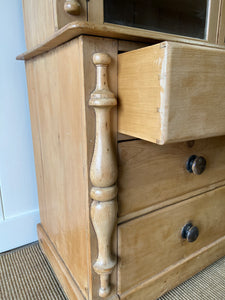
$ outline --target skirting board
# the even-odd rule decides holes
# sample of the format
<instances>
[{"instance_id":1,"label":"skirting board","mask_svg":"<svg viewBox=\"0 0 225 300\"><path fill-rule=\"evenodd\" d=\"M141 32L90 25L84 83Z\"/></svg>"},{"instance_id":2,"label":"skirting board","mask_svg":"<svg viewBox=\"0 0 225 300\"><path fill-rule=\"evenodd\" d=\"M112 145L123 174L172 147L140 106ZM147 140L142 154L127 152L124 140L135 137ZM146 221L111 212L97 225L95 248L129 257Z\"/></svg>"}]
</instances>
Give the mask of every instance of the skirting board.
<instances>
[{"instance_id":1,"label":"skirting board","mask_svg":"<svg viewBox=\"0 0 225 300\"><path fill-rule=\"evenodd\" d=\"M0 245L0 253L31 243L37 240L37 234L36 227L40 220L39 214L39 210L33 210L26 213L21 214L14 217L7 218L0 221L0 238L1 236Z\"/></svg>"},{"instance_id":2,"label":"skirting board","mask_svg":"<svg viewBox=\"0 0 225 300\"><path fill-rule=\"evenodd\" d=\"M55 248L41 224L38 224L37 227L39 243L43 252L47 258L53 269L55 273L65 292L70 300L85 300L85 298L82 294L77 284L72 277L69 271Z\"/></svg>"}]
</instances>

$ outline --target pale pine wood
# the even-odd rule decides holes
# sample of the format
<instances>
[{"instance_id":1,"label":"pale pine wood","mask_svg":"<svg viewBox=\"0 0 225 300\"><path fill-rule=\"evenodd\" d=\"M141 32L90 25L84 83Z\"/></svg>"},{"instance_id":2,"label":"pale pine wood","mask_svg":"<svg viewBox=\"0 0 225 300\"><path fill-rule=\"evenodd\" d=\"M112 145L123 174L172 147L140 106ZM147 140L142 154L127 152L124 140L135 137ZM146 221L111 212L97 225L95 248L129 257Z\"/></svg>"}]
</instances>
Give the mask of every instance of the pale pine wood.
<instances>
[{"instance_id":1,"label":"pale pine wood","mask_svg":"<svg viewBox=\"0 0 225 300\"><path fill-rule=\"evenodd\" d=\"M208 42L213 43L217 43L217 38L219 29L220 15L221 1L223 0L211 0L207 2L209 2L208 17L207 27L206 34L206 38Z\"/></svg>"},{"instance_id":2,"label":"pale pine wood","mask_svg":"<svg viewBox=\"0 0 225 300\"><path fill-rule=\"evenodd\" d=\"M163 67L165 73L165 47L158 43L157 45L136 50L124 53L118 56L118 131L121 133L140 138L145 138L148 133L149 139L154 142L159 138L161 131L161 120L159 111L161 100L161 96L160 92L163 92L162 84L159 77Z\"/></svg>"},{"instance_id":3,"label":"pale pine wood","mask_svg":"<svg viewBox=\"0 0 225 300\"><path fill-rule=\"evenodd\" d=\"M26 46L28 50L44 41L55 32L54 9L53 5L52 0L23 0L23 10L24 24L25 32Z\"/></svg>"},{"instance_id":4,"label":"pale pine wood","mask_svg":"<svg viewBox=\"0 0 225 300\"><path fill-rule=\"evenodd\" d=\"M39 141L34 143L34 148L37 173L40 212L42 225L60 255L80 287L86 298L88 294L89 250L88 228L89 218L89 207L86 129L85 119L84 78L81 71L83 67L82 54L82 39L76 39L58 48L54 51L26 63L27 78L33 135L39 137Z\"/></svg>"},{"instance_id":5,"label":"pale pine wood","mask_svg":"<svg viewBox=\"0 0 225 300\"><path fill-rule=\"evenodd\" d=\"M30 49L45 41L51 36L58 30L69 23L75 21L86 21L87 17L86 6L86 0L79 0L80 6L80 15L70 15L64 10L64 6L65 0L23 0L23 8L24 22L26 43L27 49Z\"/></svg>"},{"instance_id":6,"label":"pale pine wood","mask_svg":"<svg viewBox=\"0 0 225 300\"><path fill-rule=\"evenodd\" d=\"M225 242L225 237L223 237L189 256L185 259L183 259L176 264L173 265L157 275L134 287L120 296L120 300L154 300L183 282L217 260L224 256Z\"/></svg>"},{"instance_id":7,"label":"pale pine wood","mask_svg":"<svg viewBox=\"0 0 225 300\"><path fill-rule=\"evenodd\" d=\"M96 86L96 74L95 66L93 63L93 53L100 52L108 53L111 58L111 62L108 68L108 81L109 89L113 92L116 97L117 93L117 60L118 44L116 40L107 39L92 37L83 37L84 76L86 79L84 88L86 112L85 118L87 127L86 131L88 146L87 144L88 154L88 168L90 167L94 149L95 135L95 116L93 108L89 106L90 95L94 90ZM98 256L98 246L95 232L93 226L89 227L91 246L90 244L91 252L91 260L92 264L90 264L89 277L90 281L89 286L89 295L94 299L99 299L99 289L100 283L99 276L95 272L91 265L95 263ZM116 109L112 109L111 120L111 129L115 147L116 147L117 119L117 113ZM111 295L115 296L116 286L116 267L112 273L110 278L111 286ZM112 247L114 255L117 256L117 236L115 231L113 238ZM89 191L91 190L92 186L89 179ZM92 201L90 197L89 204L91 206Z\"/></svg>"},{"instance_id":8,"label":"pale pine wood","mask_svg":"<svg viewBox=\"0 0 225 300\"><path fill-rule=\"evenodd\" d=\"M88 105L90 94L95 89L95 67L92 61L93 54L97 51L106 51L112 59L109 69L109 86L116 94L117 88L117 82L115 74L117 73L117 41L108 39L89 37L81 37L26 63L27 78L31 112L32 130L34 141L35 162L36 166L41 222L50 239L72 276L76 281L86 298L91 299L98 299L99 279L95 274L92 265L96 260L98 252L98 247L94 230L90 223L89 212L90 199L89 192L91 185L88 175L92 156L95 136L95 119L93 111ZM112 291L109 299L116 299L115 291L116 277L116 271L111 274ZM112 110L112 134L116 144L116 110ZM115 234L113 240L113 253L117 254L117 239Z\"/></svg>"},{"instance_id":9,"label":"pale pine wood","mask_svg":"<svg viewBox=\"0 0 225 300\"><path fill-rule=\"evenodd\" d=\"M221 12L219 28L218 41L218 42L220 45L224 45L225 43L225 1L223 0L221 0Z\"/></svg>"},{"instance_id":10,"label":"pale pine wood","mask_svg":"<svg viewBox=\"0 0 225 300\"><path fill-rule=\"evenodd\" d=\"M153 211L161 209L161 208L169 206L175 203L177 203L186 200L190 198L204 193L215 189L221 187L225 185L225 181L223 180L224 181L217 182L204 187L197 190L192 191L183 195L178 196L152 205L127 214L123 216L118 217L117 222L118 220L118 225L136 218L147 214Z\"/></svg>"},{"instance_id":11,"label":"pale pine wood","mask_svg":"<svg viewBox=\"0 0 225 300\"><path fill-rule=\"evenodd\" d=\"M83 47L84 67L84 78L86 78L84 89L85 95L86 117L86 122L87 130L86 130L88 146L87 145L88 153L88 166L90 167L94 149L95 135L95 116L93 108L88 105L91 93L93 92L96 86L96 74L95 66L93 62L93 54L97 52L104 52L111 56L111 62L108 68L108 81L109 89L113 92L116 97L117 93L117 60L118 44L116 40L107 39L92 37L83 37ZM91 265L95 263L98 256L98 246L95 232L93 226L89 226L91 245L91 262L89 276L90 280L89 289L90 290L89 295L94 299L99 299L99 289L100 283L99 276L95 272ZM117 110L112 107L111 122L112 137L114 141L114 145L116 148L117 120ZM116 267L115 267L110 277L111 289L111 294L114 298L116 290ZM115 231L113 236L112 245L112 250L115 256L117 256L117 235ZM92 187L91 183L89 180L89 191ZM89 204L91 206L92 201L90 197Z\"/></svg>"},{"instance_id":12,"label":"pale pine wood","mask_svg":"<svg viewBox=\"0 0 225 300\"><path fill-rule=\"evenodd\" d=\"M103 1L89 1L89 14L98 25L83 22L86 18L86 0L78 0L81 4L81 13L78 17L66 14L63 7L65 0L53 0L51 8L53 15L54 30L66 26L55 33L39 46L20 58L32 58L42 53L42 55L26 63L29 90L32 126L40 205L41 220L44 227L38 226L39 237L42 248L55 270L70 299L80 299L99 300L99 286L104 287L100 296L106 296L109 292L109 284L111 292L107 299L120 299L116 293L117 285L117 264L114 268L117 255L117 232L113 233L112 243L110 239L116 220L116 200L117 191L116 184L115 159L110 158L107 164L100 164L104 157L99 150L115 147L117 128L116 109L112 108L110 117L105 108L96 107L97 99L92 103L97 111L97 150L93 157L94 166L89 177L89 173L95 142L95 118L92 107L88 107L89 94L95 89L95 66L92 62L92 55L97 52L107 53L112 59L109 69L109 88L117 97L117 51L128 51L143 47L142 43L118 41L115 38L146 42L151 44L164 39L194 43L204 46L217 47L203 41L120 26L103 24ZM163 292L173 287L224 253L222 238L213 243L207 239L203 242L211 244L189 255L175 264L169 266L170 272L165 271L141 282L138 286L134 285L120 296L124 299L146 299L153 295L153 299L162 292L161 280L168 281L168 285L164 286ZM211 181L202 187L196 185L196 189L187 193L178 195L175 199L171 191L171 198L149 206L147 198L145 198L145 205L121 215L118 221L123 227L128 219L169 204L208 190L224 183L224 180L215 183ZM44 53L81 34L113 37L114 40L92 37L81 37L48 53ZM104 139L104 129L101 125L104 120L111 123L111 144L104 141L109 141L109 135ZM173 149L163 152L153 151L158 165L160 158L167 163L167 151L172 156ZM207 37L214 42L213 32L217 20L212 20ZM119 134L118 141L134 138ZM141 202L140 196L134 193L134 203ZM219 161L223 164L222 156L223 148L222 144L221 152L216 148L219 153ZM215 168L215 180L221 176L219 169ZM126 244L129 237L125 235L121 245ZM136 240L130 251L136 251ZM144 190L142 197L147 197L148 190ZM100 78L104 73L99 68L98 74ZM68 24L74 18L81 21ZM97 259L98 264L94 271L93 266ZM95 271L102 276L101 283ZM139 190L142 183L137 177ZM178 271L183 272L181 276L176 275ZM45 25L43 15L41 26ZM145 233L143 244L148 237ZM143 178L143 168L139 175ZM210 14L216 16L217 10ZM134 221L127 223L132 227ZM137 224L137 230L143 225ZM219 147L219 142L212 147ZM135 226L133 234L137 235ZM43 5L41 1L35 5ZM104 89L104 97L108 94ZM197 258L201 255L201 263ZM32 23L32 13L29 17ZM120 264L126 264L126 259ZM160 230L161 223L156 230ZM112 271L108 285L109 275Z\"/></svg>"},{"instance_id":13,"label":"pale pine wood","mask_svg":"<svg viewBox=\"0 0 225 300\"><path fill-rule=\"evenodd\" d=\"M225 51L223 50L172 42L164 42L159 44L120 54L118 58L118 98L119 102L118 119L118 128L119 132L156 143L161 144L224 135L225 133L225 123L224 119L225 107L225 103L223 100L225 96L225 88L224 84L225 76Z\"/></svg>"},{"instance_id":14,"label":"pale pine wood","mask_svg":"<svg viewBox=\"0 0 225 300\"><path fill-rule=\"evenodd\" d=\"M103 24L104 22L104 5L103 0L89 0L88 3L88 21L95 24Z\"/></svg>"},{"instance_id":15,"label":"pale pine wood","mask_svg":"<svg viewBox=\"0 0 225 300\"><path fill-rule=\"evenodd\" d=\"M135 286L156 275L182 260L188 257L224 236L225 232L224 213L225 215L225 200L224 195L225 191L225 187L217 189L182 202L157 211L118 226L118 255L120 258L118 268L118 291L120 295ZM181 238L181 231L183 226L190 221L199 228L199 237L195 242L189 243ZM189 278L184 275L183 280ZM225 249L222 253L225 254Z\"/></svg>"},{"instance_id":16,"label":"pale pine wood","mask_svg":"<svg viewBox=\"0 0 225 300\"><path fill-rule=\"evenodd\" d=\"M77 0L79 3L80 6L79 13L76 9L77 14L69 14L65 9L65 0L52 0L54 5L55 11L54 17L55 19L55 29L58 30L70 23L76 21L86 21L87 19L87 13L86 0ZM72 0L73 3L73 1L77 2L74 0ZM70 1L67 2L71 2L71 0Z\"/></svg>"},{"instance_id":17,"label":"pale pine wood","mask_svg":"<svg viewBox=\"0 0 225 300\"><path fill-rule=\"evenodd\" d=\"M143 213L143 209L151 210L188 198L201 192L214 187L216 182L220 185L224 183L225 177L225 137L218 137L213 138L173 144L162 146L140 140L122 142L118 144L119 178L118 184L119 186L118 201L119 209L118 213L119 217L119 222L132 218ZM189 173L186 169L186 162L191 155L203 156L207 161L205 171L200 175L196 175Z\"/></svg>"},{"instance_id":18,"label":"pale pine wood","mask_svg":"<svg viewBox=\"0 0 225 300\"><path fill-rule=\"evenodd\" d=\"M46 256L52 267L57 277L57 278L63 286L64 290L68 296L70 300L85 300L85 299L80 290L77 284L74 279L71 275L61 257L58 253L48 236L43 228L39 223L37 227L38 233L39 243L41 247L42 250Z\"/></svg>"},{"instance_id":19,"label":"pale pine wood","mask_svg":"<svg viewBox=\"0 0 225 300\"><path fill-rule=\"evenodd\" d=\"M39 55L56 47L82 34L89 35L113 38L143 42L153 44L157 43L157 41L164 41L162 40L175 41L185 43L189 43L198 45L211 47L221 49L225 49L225 47L221 45L211 44L206 41L190 38L185 38L180 36L169 34L156 32L137 28L131 28L124 26L116 26L108 24L95 24L84 22L78 22L72 22L59 30L53 34L43 42L29 50L25 52L17 57L18 60L27 60Z\"/></svg>"},{"instance_id":20,"label":"pale pine wood","mask_svg":"<svg viewBox=\"0 0 225 300\"><path fill-rule=\"evenodd\" d=\"M111 251L111 244L112 234L115 227L117 215L117 203L116 199L117 193L117 187L115 184L118 172L115 151L111 137L111 111L112 107L118 105L113 93L108 89L107 68L111 61L110 55L103 53L95 53L93 57L93 61L96 66L97 73L96 88L92 94L89 103L89 105L94 107L96 116L96 135L94 151L90 171L90 177L91 181L94 186L91 190L91 197L93 200L91 207L91 215L92 221L98 240L98 257L93 267L96 273L100 275L100 281L99 296L105 298L111 293L110 280L110 276L116 264L116 258Z\"/></svg>"}]
</instances>

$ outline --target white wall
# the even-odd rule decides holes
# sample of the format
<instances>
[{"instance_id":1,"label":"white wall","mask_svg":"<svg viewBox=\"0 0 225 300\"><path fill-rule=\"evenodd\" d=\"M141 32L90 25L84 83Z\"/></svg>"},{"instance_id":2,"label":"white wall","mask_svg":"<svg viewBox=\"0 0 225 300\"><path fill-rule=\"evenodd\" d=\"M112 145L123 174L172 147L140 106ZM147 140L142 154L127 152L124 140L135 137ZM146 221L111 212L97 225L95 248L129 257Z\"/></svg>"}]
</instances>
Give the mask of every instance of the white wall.
<instances>
[{"instance_id":1,"label":"white wall","mask_svg":"<svg viewBox=\"0 0 225 300\"><path fill-rule=\"evenodd\" d=\"M2 199L0 202L0 252L8 250L37 240L36 225L39 221L38 201L34 162L32 141L28 101L24 62L16 61L16 56L26 50L24 35L22 7L22 0L12 0L10 1L1 1L0 22L0 128L0 184Z\"/></svg>"}]
</instances>

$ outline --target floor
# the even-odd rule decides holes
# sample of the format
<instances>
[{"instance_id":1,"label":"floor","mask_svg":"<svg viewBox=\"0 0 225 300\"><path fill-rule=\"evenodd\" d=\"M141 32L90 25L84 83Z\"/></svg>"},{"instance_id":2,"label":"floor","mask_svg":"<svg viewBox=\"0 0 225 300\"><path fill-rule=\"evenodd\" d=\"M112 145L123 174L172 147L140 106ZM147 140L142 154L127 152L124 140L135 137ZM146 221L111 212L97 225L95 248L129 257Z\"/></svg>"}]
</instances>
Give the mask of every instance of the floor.
<instances>
[{"instance_id":1,"label":"floor","mask_svg":"<svg viewBox=\"0 0 225 300\"><path fill-rule=\"evenodd\" d=\"M38 243L34 243L29 245L0 255L0 300L68 300L61 287L51 268L42 252ZM159 300L198 300L202 299L209 300L225 300L225 257L224 257L173 290L158 299Z\"/></svg>"}]
</instances>

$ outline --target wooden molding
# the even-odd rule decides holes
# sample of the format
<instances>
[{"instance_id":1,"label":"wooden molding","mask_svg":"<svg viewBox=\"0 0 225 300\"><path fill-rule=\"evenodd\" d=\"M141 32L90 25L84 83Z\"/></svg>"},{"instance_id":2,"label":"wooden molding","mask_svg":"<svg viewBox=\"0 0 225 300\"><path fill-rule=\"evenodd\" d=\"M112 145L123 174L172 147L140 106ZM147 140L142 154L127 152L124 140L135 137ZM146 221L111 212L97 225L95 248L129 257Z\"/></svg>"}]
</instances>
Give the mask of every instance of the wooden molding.
<instances>
[{"instance_id":1,"label":"wooden molding","mask_svg":"<svg viewBox=\"0 0 225 300\"><path fill-rule=\"evenodd\" d=\"M66 294L70 300L84 300L86 299L85 295L83 295L81 289L80 291L79 285L69 271L62 258L57 251L54 245L43 227L41 223L37 225L37 230L39 242L39 244L43 252L47 258L51 265Z\"/></svg>"},{"instance_id":2,"label":"wooden molding","mask_svg":"<svg viewBox=\"0 0 225 300\"><path fill-rule=\"evenodd\" d=\"M25 52L17 57L18 60L28 60L36 56L44 53L51 50L64 43L72 39L81 35L88 35L111 38L143 42L151 44L161 41L174 41L183 43L187 43L221 49L225 49L224 45L211 44L207 41L198 39L190 38L185 38L181 36L158 32L137 28L131 28L126 26L118 25L114 25L105 23L101 25L102 24L95 24L82 21L75 21L68 24L59 30L58 30L47 39L43 42Z\"/></svg>"},{"instance_id":3,"label":"wooden molding","mask_svg":"<svg viewBox=\"0 0 225 300\"><path fill-rule=\"evenodd\" d=\"M89 105L94 107L96 118L96 134L95 145L90 170L90 178L93 186L90 193L91 197L93 200L91 207L91 218L97 236L98 244L98 257L93 267L96 273L100 275L100 282L99 297L105 297L109 295L111 289L109 279L117 260L111 250L111 242L112 234L116 224L117 218L117 203L116 199L117 193L117 187L116 183L117 177L117 166L116 157L111 137L111 123L110 121L111 109L118 104L113 93L109 91L107 80L107 68L111 61L110 56L104 53L96 53L93 57L93 61L97 69L97 76L96 89L91 95Z\"/></svg>"}]
</instances>

